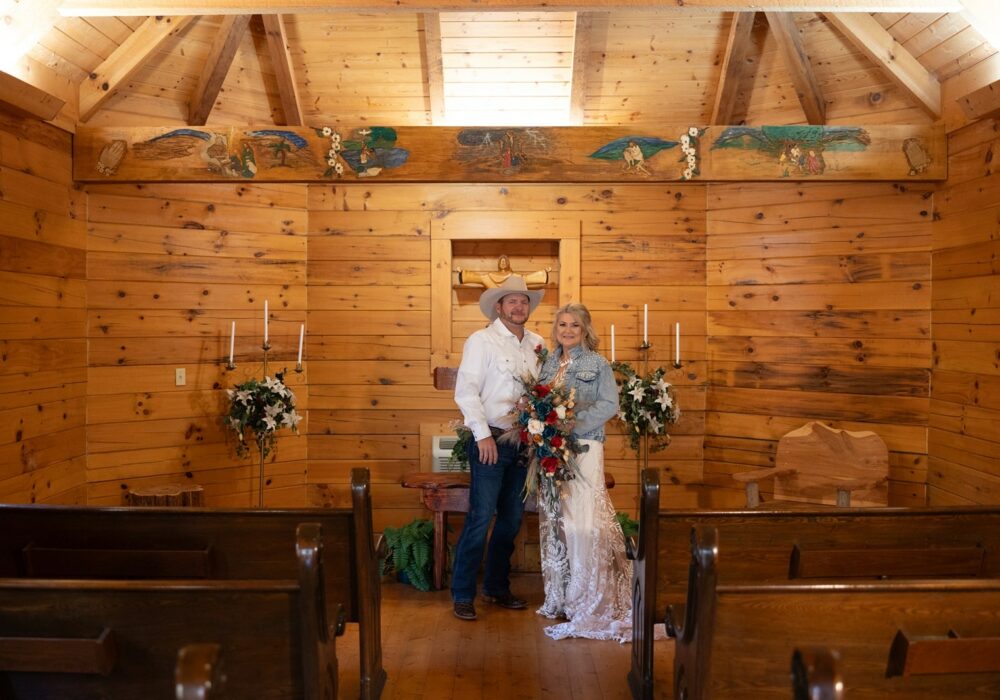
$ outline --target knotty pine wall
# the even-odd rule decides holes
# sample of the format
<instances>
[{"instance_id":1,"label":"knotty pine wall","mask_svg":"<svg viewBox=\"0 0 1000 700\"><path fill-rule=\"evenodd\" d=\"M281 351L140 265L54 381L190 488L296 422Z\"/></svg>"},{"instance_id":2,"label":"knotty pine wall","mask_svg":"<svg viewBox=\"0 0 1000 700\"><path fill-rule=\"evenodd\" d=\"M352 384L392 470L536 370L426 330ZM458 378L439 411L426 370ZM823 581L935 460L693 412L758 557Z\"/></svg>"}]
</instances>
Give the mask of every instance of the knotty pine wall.
<instances>
[{"instance_id":1,"label":"knotty pine wall","mask_svg":"<svg viewBox=\"0 0 1000 700\"><path fill-rule=\"evenodd\" d=\"M235 459L232 439L219 420L228 407L223 389L262 373L263 300L270 300L270 372L295 366L299 326L306 318L306 188L301 185L236 184L101 185L87 187L87 337L89 344L87 399L88 501L93 504L118 504L125 489L171 482L202 484L207 505L256 506L259 458ZM266 505L302 505L306 478L308 421L303 421L299 438L284 430L266 467ZM286 375L304 414L308 408L308 373ZM235 371L225 370L232 320L236 322ZM175 385L176 368L186 369L186 385Z\"/></svg>"},{"instance_id":2,"label":"knotty pine wall","mask_svg":"<svg viewBox=\"0 0 1000 700\"><path fill-rule=\"evenodd\" d=\"M382 185L341 184L309 187L308 313L310 370L309 504L342 505L348 502L347 474L352 466L366 466L372 471L376 528L403 523L425 513L416 491L399 487L400 476L420 468L420 424L441 423L460 417L450 391L434 390L430 370L431 237L436 226L489 231L494 243L455 243L456 258L494 270L498 253L509 252L515 271L532 271L554 264L549 242L495 241L551 225L579 227L581 234L581 300L588 305L607 348L610 324L616 324L618 359L638 362L643 302L650 306L651 363L670 364L673 322L683 323L685 368L671 373L685 411L669 451L653 455L652 464L662 466L682 497L693 504L697 497L682 484L700 480L704 417L704 187L695 185L671 187L642 185ZM637 485L637 460L626 448L624 437L616 429L607 444L608 468L618 483L612 494L617 508L634 510ZM487 324L476 304L479 295L457 289L453 294L453 354L458 358L466 334ZM559 291L553 284L532 319L532 327L547 339Z\"/></svg>"},{"instance_id":3,"label":"knotty pine wall","mask_svg":"<svg viewBox=\"0 0 1000 700\"><path fill-rule=\"evenodd\" d=\"M936 220L933 226L933 284L932 305L933 369L930 411L928 488L931 504L995 504L1000 502L1000 368L1000 188L994 162L1000 143L1000 122L995 118L978 122L951 134L949 141L949 180L936 196Z\"/></svg>"},{"instance_id":4,"label":"knotty pine wall","mask_svg":"<svg viewBox=\"0 0 1000 700\"><path fill-rule=\"evenodd\" d=\"M885 440L890 452L889 500L891 505L923 505L926 500L926 454L929 399L931 280L931 232L933 213L933 187L880 183L710 185L708 188L707 296L707 343L710 368L704 467L706 483L730 489L732 472L773 465L777 438L809 420L822 420L848 430L873 430Z\"/></svg>"},{"instance_id":5,"label":"knotty pine wall","mask_svg":"<svg viewBox=\"0 0 1000 700\"><path fill-rule=\"evenodd\" d=\"M37 121L13 117L0 109L0 502L85 503L85 476L86 355L85 262L86 235L80 194L72 187L71 140L67 133Z\"/></svg>"}]
</instances>

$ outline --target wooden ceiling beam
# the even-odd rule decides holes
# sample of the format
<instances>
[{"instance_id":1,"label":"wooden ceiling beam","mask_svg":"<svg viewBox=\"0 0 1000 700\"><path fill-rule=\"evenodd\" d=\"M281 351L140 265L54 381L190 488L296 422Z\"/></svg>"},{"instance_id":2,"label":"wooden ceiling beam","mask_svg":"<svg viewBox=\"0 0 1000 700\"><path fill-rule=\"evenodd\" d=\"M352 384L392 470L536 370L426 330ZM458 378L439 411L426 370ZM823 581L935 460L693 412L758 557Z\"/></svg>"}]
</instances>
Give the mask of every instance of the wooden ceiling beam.
<instances>
[{"instance_id":1,"label":"wooden ceiling beam","mask_svg":"<svg viewBox=\"0 0 1000 700\"><path fill-rule=\"evenodd\" d=\"M570 118L569 123L575 125L583 125L584 121L587 92L587 83L589 60L593 35L593 29L595 13L585 12L579 12L576 17L573 62L569 110Z\"/></svg>"},{"instance_id":2,"label":"wooden ceiling beam","mask_svg":"<svg viewBox=\"0 0 1000 700\"><path fill-rule=\"evenodd\" d=\"M429 99L432 125L444 125L446 119L444 89L443 60L441 38L440 13L423 13L420 18L423 26L423 57L426 70L426 81Z\"/></svg>"},{"instance_id":3,"label":"wooden ceiling beam","mask_svg":"<svg viewBox=\"0 0 1000 700\"><path fill-rule=\"evenodd\" d=\"M79 118L81 122L87 121L145 62L153 54L163 42L183 29L194 18L190 16L151 16L96 68L80 86L79 109Z\"/></svg>"},{"instance_id":4,"label":"wooden ceiling beam","mask_svg":"<svg viewBox=\"0 0 1000 700\"><path fill-rule=\"evenodd\" d=\"M756 12L738 12L733 14L714 104L710 124L715 125L737 123L741 120L734 120L741 83L747 72L747 54L751 44L752 33ZM746 104L741 111L746 111Z\"/></svg>"},{"instance_id":5,"label":"wooden ceiling beam","mask_svg":"<svg viewBox=\"0 0 1000 700\"><path fill-rule=\"evenodd\" d=\"M64 0L58 11L65 16L147 16L161 14L219 15L224 14L289 14L347 12L376 12L513 11L605 11L615 9L634 9L674 11L687 13L696 12L745 11L749 9L791 12L957 12L963 8L960 0L757 0L751 3L728 0L487 0L483 3L471 0Z\"/></svg>"},{"instance_id":6,"label":"wooden ceiling beam","mask_svg":"<svg viewBox=\"0 0 1000 700\"><path fill-rule=\"evenodd\" d=\"M49 121L55 118L66 102L16 77L5 72L0 72L0 104L5 106L17 112L30 115L44 121Z\"/></svg>"},{"instance_id":7,"label":"wooden ceiling beam","mask_svg":"<svg viewBox=\"0 0 1000 700\"><path fill-rule=\"evenodd\" d=\"M965 116L969 121L1000 116L1000 79L959 99L958 103Z\"/></svg>"},{"instance_id":8,"label":"wooden ceiling beam","mask_svg":"<svg viewBox=\"0 0 1000 700\"><path fill-rule=\"evenodd\" d=\"M935 76L928 71L869 14L861 13L835 13L826 13L827 19L857 48L881 68L895 84L919 103L922 108L935 118L939 118L942 112L941 86Z\"/></svg>"},{"instance_id":9,"label":"wooden ceiling beam","mask_svg":"<svg viewBox=\"0 0 1000 700\"><path fill-rule=\"evenodd\" d=\"M279 95L284 115L284 124L290 126L297 126L302 125L302 113L298 90L283 20L281 15L272 15L262 16L269 51L278 86Z\"/></svg>"},{"instance_id":10,"label":"wooden ceiling beam","mask_svg":"<svg viewBox=\"0 0 1000 700\"><path fill-rule=\"evenodd\" d=\"M190 101L188 123L192 125L204 125L213 107L230 68L236 52L252 17L251 15L226 15L222 19L216 39L213 43Z\"/></svg>"},{"instance_id":11,"label":"wooden ceiling beam","mask_svg":"<svg viewBox=\"0 0 1000 700\"><path fill-rule=\"evenodd\" d=\"M826 105L793 16L790 12L765 12L771 32L779 47L791 76L798 98L809 124L818 125L826 124L825 109Z\"/></svg>"}]
</instances>

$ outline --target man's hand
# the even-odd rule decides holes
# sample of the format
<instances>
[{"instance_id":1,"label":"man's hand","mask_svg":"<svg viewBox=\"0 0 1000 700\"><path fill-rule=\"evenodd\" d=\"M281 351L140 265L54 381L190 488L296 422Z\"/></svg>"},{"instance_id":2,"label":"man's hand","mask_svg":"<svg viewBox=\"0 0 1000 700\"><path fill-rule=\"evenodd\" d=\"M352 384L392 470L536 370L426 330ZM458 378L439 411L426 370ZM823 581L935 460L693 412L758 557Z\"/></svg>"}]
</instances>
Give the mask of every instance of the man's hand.
<instances>
[{"instance_id":1,"label":"man's hand","mask_svg":"<svg viewBox=\"0 0 1000 700\"><path fill-rule=\"evenodd\" d=\"M496 464L498 460L498 450L495 439L491 435L477 441L477 447L480 462L484 464Z\"/></svg>"}]
</instances>

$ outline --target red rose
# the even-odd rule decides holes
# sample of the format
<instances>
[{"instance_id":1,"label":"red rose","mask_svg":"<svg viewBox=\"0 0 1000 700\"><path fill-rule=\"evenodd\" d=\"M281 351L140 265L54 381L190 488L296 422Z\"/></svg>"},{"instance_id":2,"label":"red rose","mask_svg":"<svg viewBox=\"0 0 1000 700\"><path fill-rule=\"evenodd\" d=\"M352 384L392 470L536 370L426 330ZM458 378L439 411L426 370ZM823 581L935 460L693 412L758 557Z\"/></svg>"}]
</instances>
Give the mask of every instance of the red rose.
<instances>
[{"instance_id":1,"label":"red rose","mask_svg":"<svg viewBox=\"0 0 1000 700\"><path fill-rule=\"evenodd\" d=\"M559 460L555 457L546 457L541 460L541 465L544 471L549 474L554 474L557 469L559 465Z\"/></svg>"},{"instance_id":2,"label":"red rose","mask_svg":"<svg viewBox=\"0 0 1000 700\"><path fill-rule=\"evenodd\" d=\"M527 430L520 430L520 442L526 444L530 442L530 435Z\"/></svg>"},{"instance_id":3,"label":"red rose","mask_svg":"<svg viewBox=\"0 0 1000 700\"><path fill-rule=\"evenodd\" d=\"M534 351L535 352L537 353L541 351L543 345L539 344L535 346Z\"/></svg>"},{"instance_id":4,"label":"red rose","mask_svg":"<svg viewBox=\"0 0 1000 700\"><path fill-rule=\"evenodd\" d=\"M563 439L560 435L556 435L550 441L553 448L560 448L563 444Z\"/></svg>"},{"instance_id":5,"label":"red rose","mask_svg":"<svg viewBox=\"0 0 1000 700\"><path fill-rule=\"evenodd\" d=\"M555 424L558 420L558 414L553 410L546 415L545 419L545 423L551 425Z\"/></svg>"},{"instance_id":6,"label":"red rose","mask_svg":"<svg viewBox=\"0 0 1000 700\"><path fill-rule=\"evenodd\" d=\"M537 396L541 397L545 397L550 393L551 389L548 385L543 384L539 384L535 386L534 392Z\"/></svg>"}]
</instances>

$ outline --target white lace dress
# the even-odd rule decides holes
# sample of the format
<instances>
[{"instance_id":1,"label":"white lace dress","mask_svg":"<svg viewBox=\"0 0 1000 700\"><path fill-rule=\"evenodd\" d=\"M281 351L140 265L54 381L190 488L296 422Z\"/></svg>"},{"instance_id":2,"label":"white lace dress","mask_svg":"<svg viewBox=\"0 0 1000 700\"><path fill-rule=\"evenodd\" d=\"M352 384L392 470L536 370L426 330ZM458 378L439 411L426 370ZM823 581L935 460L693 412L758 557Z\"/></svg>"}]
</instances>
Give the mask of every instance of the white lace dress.
<instances>
[{"instance_id":1,"label":"white lace dress","mask_svg":"<svg viewBox=\"0 0 1000 700\"><path fill-rule=\"evenodd\" d=\"M575 479L562 483L558 501L547 505L540 496L538 504L542 570L544 582L545 600L538 614L551 618L566 618L565 622L545 628L545 634L554 639L577 637L625 642L631 640L631 588L632 566L626 556L624 538L606 489L603 468L603 443L592 440L582 440L590 449L577 457L580 474Z\"/></svg>"}]
</instances>

